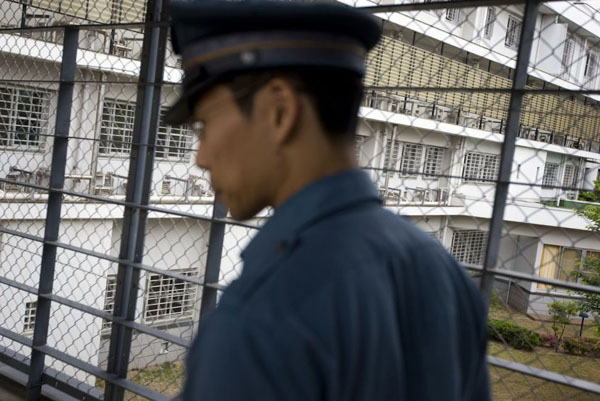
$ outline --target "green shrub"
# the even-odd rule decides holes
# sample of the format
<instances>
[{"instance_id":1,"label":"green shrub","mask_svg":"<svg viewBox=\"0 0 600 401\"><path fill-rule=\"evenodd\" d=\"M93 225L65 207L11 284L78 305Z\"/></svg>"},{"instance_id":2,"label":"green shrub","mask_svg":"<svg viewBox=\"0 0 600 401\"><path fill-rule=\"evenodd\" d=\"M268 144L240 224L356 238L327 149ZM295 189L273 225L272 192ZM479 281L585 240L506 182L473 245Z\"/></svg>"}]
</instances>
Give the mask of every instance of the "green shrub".
<instances>
[{"instance_id":1,"label":"green shrub","mask_svg":"<svg viewBox=\"0 0 600 401\"><path fill-rule=\"evenodd\" d=\"M503 321L495 319L489 319L488 324L488 331L490 338L498 341L505 342L513 347L517 349L531 351L541 344L542 340L540 335L528 329L511 322Z\"/></svg>"},{"instance_id":2,"label":"green shrub","mask_svg":"<svg viewBox=\"0 0 600 401\"><path fill-rule=\"evenodd\" d=\"M587 356L600 357L600 341L595 339L589 338L572 337L564 340L563 345L564 350L569 354Z\"/></svg>"}]
</instances>

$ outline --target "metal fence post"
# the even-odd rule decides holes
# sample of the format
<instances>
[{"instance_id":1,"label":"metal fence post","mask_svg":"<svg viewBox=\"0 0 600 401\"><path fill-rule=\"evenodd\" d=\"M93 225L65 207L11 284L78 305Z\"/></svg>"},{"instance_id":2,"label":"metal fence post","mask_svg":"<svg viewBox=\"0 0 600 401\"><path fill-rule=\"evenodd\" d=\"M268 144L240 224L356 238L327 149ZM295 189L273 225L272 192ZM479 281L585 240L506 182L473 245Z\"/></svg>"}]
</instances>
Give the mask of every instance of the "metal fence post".
<instances>
[{"instance_id":1,"label":"metal fence post","mask_svg":"<svg viewBox=\"0 0 600 401\"><path fill-rule=\"evenodd\" d=\"M521 109L528 76L528 69L535 29L538 8L541 0L527 0L525 7L525 12L518 50L518 53L506 125L506 131L502 147L499 174L495 193L493 211L489 231L488 240L480 287L483 297L488 304L491 297L494 278L491 271L496 265L502 232L504 216L515 149L516 139L519 133Z\"/></svg>"},{"instance_id":2,"label":"metal fence post","mask_svg":"<svg viewBox=\"0 0 600 401\"><path fill-rule=\"evenodd\" d=\"M48 200L38 293L40 295L52 295L57 251L57 246L51 243L58 240L60 225L63 194L55 190L63 190L68 147L68 141L70 126L79 32L78 27L66 27L63 45L63 54L61 65L55 132L51 163L50 185ZM36 348L46 345L47 341L51 304L51 300L45 297L38 296L33 338L33 344L27 390L27 401L38 401L41 397L42 378L45 362L45 353Z\"/></svg>"},{"instance_id":3,"label":"metal fence post","mask_svg":"<svg viewBox=\"0 0 600 401\"><path fill-rule=\"evenodd\" d=\"M211 226L209 236L209 246L208 248L204 282L200 311L201 318L205 317L207 313L214 309L216 305L217 295L217 289L211 285L217 284L219 280L221 259L224 242L225 223L214 220L226 218L227 212L227 208L221 203L216 200L213 204L213 212Z\"/></svg>"},{"instance_id":4,"label":"metal fence post","mask_svg":"<svg viewBox=\"0 0 600 401\"><path fill-rule=\"evenodd\" d=\"M149 205L151 189L156 137L159 123L161 93L167 37L167 27L157 25L165 18L162 0L150 0L147 7L146 24L142 50L141 66L136 104L136 112L134 122L126 198L127 203L134 205L125 207L119 259L129 262L119 264L115 294L114 316L127 321L134 321L136 317L136 305L140 275L140 271L131 267L129 263L141 263L144 250L145 233L148 211L140 209L137 205ZM107 372L121 378L126 378L128 370L133 330L117 323L112 325L107 368ZM124 389L107 382L104 400L124 400Z\"/></svg>"}]
</instances>

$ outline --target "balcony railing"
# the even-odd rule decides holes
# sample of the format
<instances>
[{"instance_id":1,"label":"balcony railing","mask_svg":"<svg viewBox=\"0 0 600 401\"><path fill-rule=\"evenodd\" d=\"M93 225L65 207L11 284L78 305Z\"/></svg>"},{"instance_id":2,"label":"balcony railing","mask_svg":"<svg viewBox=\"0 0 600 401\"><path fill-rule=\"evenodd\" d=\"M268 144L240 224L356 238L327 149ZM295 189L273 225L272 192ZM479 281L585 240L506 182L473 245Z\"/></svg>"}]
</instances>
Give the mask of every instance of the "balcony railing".
<instances>
[{"instance_id":1,"label":"balcony railing","mask_svg":"<svg viewBox=\"0 0 600 401\"><path fill-rule=\"evenodd\" d=\"M446 205L448 200L448 190L444 188L400 188L396 189L380 189L380 193L385 205L388 206L420 205L427 206L439 206Z\"/></svg>"}]
</instances>

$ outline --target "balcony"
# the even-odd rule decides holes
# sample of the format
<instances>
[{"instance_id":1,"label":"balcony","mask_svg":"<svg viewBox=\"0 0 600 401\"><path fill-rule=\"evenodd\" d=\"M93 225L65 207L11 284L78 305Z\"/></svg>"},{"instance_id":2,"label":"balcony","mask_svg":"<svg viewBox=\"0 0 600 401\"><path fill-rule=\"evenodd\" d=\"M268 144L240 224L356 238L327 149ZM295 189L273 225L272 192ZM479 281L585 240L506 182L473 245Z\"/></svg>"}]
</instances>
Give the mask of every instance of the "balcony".
<instances>
[{"instance_id":1,"label":"balcony","mask_svg":"<svg viewBox=\"0 0 600 401\"><path fill-rule=\"evenodd\" d=\"M380 189L380 194L386 206L446 206L448 199L448 190L444 188L400 188L396 189Z\"/></svg>"}]
</instances>

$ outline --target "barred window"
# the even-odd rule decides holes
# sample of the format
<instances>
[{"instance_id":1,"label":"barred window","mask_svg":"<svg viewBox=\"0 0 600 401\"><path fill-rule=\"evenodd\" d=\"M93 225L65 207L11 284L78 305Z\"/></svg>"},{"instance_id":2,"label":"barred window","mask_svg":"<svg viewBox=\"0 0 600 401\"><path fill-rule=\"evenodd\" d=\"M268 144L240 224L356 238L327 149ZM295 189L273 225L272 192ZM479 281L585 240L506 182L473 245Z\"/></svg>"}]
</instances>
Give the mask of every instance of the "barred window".
<instances>
[{"instance_id":1,"label":"barred window","mask_svg":"<svg viewBox=\"0 0 600 401\"><path fill-rule=\"evenodd\" d=\"M424 175L427 177L435 177L440 175L442 170L442 166L445 152L445 148L429 146L426 149L424 168Z\"/></svg>"},{"instance_id":2,"label":"barred window","mask_svg":"<svg viewBox=\"0 0 600 401\"><path fill-rule=\"evenodd\" d=\"M116 290L117 279L117 275L107 275L105 295L104 306L103 311L113 314L114 309L114 305ZM104 320L102 325L102 329L107 329L111 327L111 321Z\"/></svg>"},{"instance_id":3,"label":"barred window","mask_svg":"<svg viewBox=\"0 0 600 401\"><path fill-rule=\"evenodd\" d=\"M587 50L584 74L585 78L590 78L592 79L596 77L598 70L599 59L598 50L591 48Z\"/></svg>"},{"instance_id":4,"label":"barred window","mask_svg":"<svg viewBox=\"0 0 600 401\"><path fill-rule=\"evenodd\" d=\"M99 152L103 154L116 154L127 155L130 153L135 114L135 104L130 102L125 102L113 100L105 100L103 106L100 137Z\"/></svg>"},{"instance_id":5,"label":"barred window","mask_svg":"<svg viewBox=\"0 0 600 401\"><path fill-rule=\"evenodd\" d=\"M455 8L451 8L446 10L445 17L446 20L455 23L459 22L460 16L460 9Z\"/></svg>"},{"instance_id":6,"label":"barred window","mask_svg":"<svg viewBox=\"0 0 600 401\"><path fill-rule=\"evenodd\" d=\"M362 151L365 139L365 137L360 135L356 135L355 138L355 153L356 161L360 163Z\"/></svg>"},{"instance_id":7,"label":"barred window","mask_svg":"<svg viewBox=\"0 0 600 401\"><path fill-rule=\"evenodd\" d=\"M451 248L451 253L457 261L467 264L480 266L483 265L487 243L487 232L478 230L458 230L453 233Z\"/></svg>"},{"instance_id":8,"label":"barred window","mask_svg":"<svg viewBox=\"0 0 600 401\"><path fill-rule=\"evenodd\" d=\"M506 33L505 40L505 45L510 48L517 49L519 43L521 32L522 26L522 22L517 18L512 15L508 15L508 20Z\"/></svg>"},{"instance_id":9,"label":"barred window","mask_svg":"<svg viewBox=\"0 0 600 401\"><path fill-rule=\"evenodd\" d=\"M572 35L568 35L564 43L562 59L561 58L562 73L568 73L572 67L575 47L575 40Z\"/></svg>"},{"instance_id":10,"label":"barred window","mask_svg":"<svg viewBox=\"0 0 600 401\"><path fill-rule=\"evenodd\" d=\"M542 180L542 188L547 188L552 187L556 185L558 181L558 177L559 165L558 163L554 163L546 162L544 172Z\"/></svg>"},{"instance_id":11,"label":"barred window","mask_svg":"<svg viewBox=\"0 0 600 401\"><path fill-rule=\"evenodd\" d=\"M492 37L494 24L496 20L496 11L494 7L488 7L487 10L486 18L484 28L484 33L483 31L484 38L489 40Z\"/></svg>"},{"instance_id":12,"label":"barred window","mask_svg":"<svg viewBox=\"0 0 600 401\"><path fill-rule=\"evenodd\" d=\"M563 178L563 187L569 187L573 186L574 180L575 167L573 165L567 164L566 163Z\"/></svg>"},{"instance_id":13,"label":"barred window","mask_svg":"<svg viewBox=\"0 0 600 401\"><path fill-rule=\"evenodd\" d=\"M18 149L39 150L40 144L40 134L44 134L47 128L47 124L49 117L49 104L51 93L50 91L20 87L2 86L0 89L0 147L4 147Z\"/></svg>"},{"instance_id":14,"label":"barred window","mask_svg":"<svg viewBox=\"0 0 600 401\"><path fill-rule=\"evenodd\" d=\"M193 131L190 125L180 125L174 126L163 123L166 110L161 110L159 128L157 136L156 155L157 158L161 158L178 159L183 161L187 161L192 150L191 147Z\"/></svg>"},{"instance_id":15,"label":"barred window","mask_svg":"<svg viewBox=\"0 0 600 401\"><path fill-rule=\"evenodd\" d=\"M420 172L422 163L423 146L418 144L406 143L403 146L402 158L401 167L401 174L408 175L414 175Z\"/></svg>"},{"instance_id":16,"label":"barred window","mask_svg":"<svg viewBox=\"0 0 600 401\"><path fill-rule=\"evenodd\" d=\"M500 160L500 156L498 155L474 152L467 152L464 159L463 172L462 176L465 181L484 182L488 182L496 180L498 175Z\"/></svg>"},{"instance_id":17,"label":"barred window","mask_svg":"<svg viewBox=\"0 0 600 401\"><path fill-rule=\"evenodd\" d=\"M173 318L192 317L196 294L197 285L183 280L159 274L149 274L147 280L147 292L145 306L145 321L154 321ZM196 276L197 271L193 268L192 270L176 271L180 274L190 277Z\"/></svg>"},{"instance_id":18,"label":"barred window","mask_svg":"<svg viewBox=\"0 0 600 401\"><path fill-rule=\"evenodd\" d=\"M399 151L400 141L394 140L392 146L392 139L388 137L386 144L384 155L384 168L393 170L396 169L398 158Z\"/></svg>"},{"instance_id":19,"label":"barred window","mask_svg":"<svg viewBox=\"0 0 600 401\"><path fill-rule=\"evenodd\" d=\"M34 329L37 307L37 300L32 302L27 302L25 305L25 313L23 319L23 332L27 335L31 335Z\"/></svg>"}]
</instances>

